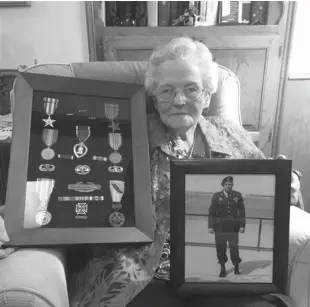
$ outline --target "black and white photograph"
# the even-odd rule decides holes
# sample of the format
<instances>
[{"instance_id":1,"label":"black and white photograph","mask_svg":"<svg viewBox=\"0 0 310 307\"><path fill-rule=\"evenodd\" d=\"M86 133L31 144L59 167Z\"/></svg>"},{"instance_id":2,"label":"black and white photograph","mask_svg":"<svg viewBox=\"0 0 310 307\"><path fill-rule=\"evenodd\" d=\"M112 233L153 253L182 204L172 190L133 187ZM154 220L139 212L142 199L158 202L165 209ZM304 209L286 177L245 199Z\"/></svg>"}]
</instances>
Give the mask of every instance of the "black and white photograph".
<instances>
[{"instance_id":1,"label":"black and white photograph","mask_svg":"<svg viewBox=\"0 0 310 307\"><path fill-rule=\"evenodd\" d=\"M209 175L193 174L187 174L185 178L185 204L186 208L185 225L185 281L194 282L272 282L273 266L273 250L275 183L275 175L213 174Z\"/></svg>"},{"instance_id":2,"label":"black and white photograph","mask_svg":"<svg viewBox=\"0 0 310 307\"><path fill-rule=\"evenodd\" d=\"M170 161L171 177L171 218L170 241L171 247L170 260L171 270L171 285L177 295L186 296L222 294L253 294L284 293L286 287L288 259L288 248L290 203L291 161L287 160L203 159L195 161L183 159Z\"/></svg>"}]
</instances>

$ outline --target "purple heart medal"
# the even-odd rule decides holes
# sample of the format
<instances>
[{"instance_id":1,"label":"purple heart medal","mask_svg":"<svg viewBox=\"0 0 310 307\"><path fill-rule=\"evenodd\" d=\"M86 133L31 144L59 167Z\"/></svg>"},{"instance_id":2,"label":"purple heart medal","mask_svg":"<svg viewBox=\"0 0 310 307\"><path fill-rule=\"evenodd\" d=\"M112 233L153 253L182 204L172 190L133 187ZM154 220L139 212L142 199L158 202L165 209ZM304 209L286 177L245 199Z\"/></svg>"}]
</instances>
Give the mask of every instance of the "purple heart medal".
<instances>
[{"instance_id":1,"label":"purple heart medal","mask_svg":"<svg viewBox=\"0 0 310 307\"><path fill-rule=\"evenodd\" d=\"M88 150L87 145L86 147L85 143L90 136L91 133L90 126L76 126L76 135L79 141L80 141L78 144L74 145L73 150L74 154L77 158L81 158L85 156L87 154Z\"/></svg>"},{"instance_id":2,"label":"purple heart medal","mask_svg":"<svg viewBox=\"0 0 310 307\"><path fill-rule=\"evenodd\" d=\"M54 113L57 108L59 101L59 99L47 97L45 97L43 98L44 102L44 107L45 111L48 116L48 118L43 120L45 124L44 127L51 126L49 127L53 127L53 124L56 120L51 119L51 117Z\"/></svg>"},{"instance_id":3,"label":"purple heart medal","mask_svg":"<svg viewBox=\"0 0 310 307\"><path fill-rule=\"evenodd\" d=\"M52 129L44 128L42 134L42 139L43 141L47 147L41 151L41 157L45 160L49 160L53 159L55 155L55 151L51 148L50 147L55 144L58 138L58 130L56 129Z\"/></svg>"},{"instance_id":4,"label":"purple heart medal","mask_svg":"<svg viewBox=\"0 0 310 307\"><path fill-rule=\"evenodd\" d=\"M36 192L38 196L40 202L38 214L37 212L36 217L36 221L38 225L43 226L49 224L52 218L52 217L51 213L47 211L49 200L53 190L55 184L55 180L54 179L44 178L38 178L36 182Z\"/></svg>"},{"instance_id":5,"label":"purple heart medal","mask_svg":"<svg viewBox=\"0 0 310 307\"><path fill-rule=\"evenodd\" d=\"M125 221L125 217L123 213L119 212L119 210L123 208L122 207L121 201L124 193L125 185L124 181L114 180L110 180L110 186L109 184L110 191L112 198L112 207L115 211L110 214L109 217L109 222L111 226L116 227L120 227L124 225Z\"/></svg>"}]
</instances>

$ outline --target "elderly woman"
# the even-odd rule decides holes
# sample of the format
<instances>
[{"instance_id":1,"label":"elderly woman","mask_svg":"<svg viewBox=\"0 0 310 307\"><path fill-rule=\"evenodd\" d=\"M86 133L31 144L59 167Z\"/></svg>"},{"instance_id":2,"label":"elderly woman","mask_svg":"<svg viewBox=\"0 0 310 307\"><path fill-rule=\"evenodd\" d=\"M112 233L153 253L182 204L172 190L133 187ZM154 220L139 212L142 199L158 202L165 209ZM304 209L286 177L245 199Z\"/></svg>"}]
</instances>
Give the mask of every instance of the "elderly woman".
<instances>
[{"instance_id":1,"label":"elderly woman","mask_svg":"<svg viewBox=\"0 0 310 307\"><path fill-rule=\"evenodd\" d=\"M148 285L154 278L160 279L159 283L162 289L159 293L151 292L144 304L148 305L152 300L156 300L156 306L160 307L169 306L185 306L185 301L176 299L168 291L164 282L169 279L169 264L161 256L163 249L169 248L169 226L170 222L169 203L169 161L171 157L196 159L203 158L226 158L263 159L264 155L254 144L245 130L241 127L225 119L216 117L206 118L201 114L209 108L211 95L217 91L218 77L217 65L212 61L212 55L204 44L187 38L176 38L163 47L153 52L151 56L145 82L145 87L149 94L153 96L155 112L148 118L151 166L152 194L154 213L154 243L140 247L106 248L99 247L92 251L92 255L83 268L71 276L69 284L70 306L75 307L96 307L100 306L115 307L135 306L135 300L139 298L139 293L143 290L140 296L147 291ZM246 306L238 300L235 306ZM190 301L187 306L193 306L194 302Z\"/></svg>"}]
</instances>

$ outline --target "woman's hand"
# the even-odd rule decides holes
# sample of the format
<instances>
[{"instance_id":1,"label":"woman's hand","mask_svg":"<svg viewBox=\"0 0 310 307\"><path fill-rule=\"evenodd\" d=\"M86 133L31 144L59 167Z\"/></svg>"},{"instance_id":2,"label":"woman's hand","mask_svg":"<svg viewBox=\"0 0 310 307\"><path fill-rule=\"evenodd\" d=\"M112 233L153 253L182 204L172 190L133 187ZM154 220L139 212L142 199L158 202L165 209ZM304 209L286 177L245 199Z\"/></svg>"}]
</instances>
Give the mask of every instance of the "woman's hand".
<instances>
[{"instance_id":1,"label":"woman's hand","mask_svg":"<svg viewBox=\"0 0 310 307\"><path fill-rule=\"evenodd\" d=\"M292 171L291 182L291 199L290 201L291 205L299 207L304 210L304 206L302 196L300 189L301 185L300 182L301 174L299 171L295 170ZM279 155L275 158L278 159L286 159L286 156L284 155Z\"/></svg>"},{"instance_id":2,"label":"woman's hand","mask_svg":"<svg viewBox=\"0 0 310 307\"><path fill-rule=\"evenodd\" d=\"M15 251L15 248L7 248L3 249L2 247L3 243L8 242L9 240L9 238L5 229L4 218L4 210L5 206L0 206L0 259L6 258L8 256Z\"/></svg>"}]
</instances>

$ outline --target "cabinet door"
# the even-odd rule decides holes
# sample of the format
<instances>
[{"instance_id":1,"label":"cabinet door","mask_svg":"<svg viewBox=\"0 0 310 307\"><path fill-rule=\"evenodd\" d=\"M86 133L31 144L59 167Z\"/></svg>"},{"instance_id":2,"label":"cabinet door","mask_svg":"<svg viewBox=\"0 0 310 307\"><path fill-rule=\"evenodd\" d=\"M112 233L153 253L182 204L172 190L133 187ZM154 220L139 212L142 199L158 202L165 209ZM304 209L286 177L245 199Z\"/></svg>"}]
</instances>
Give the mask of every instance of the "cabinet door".
<instances>
[{"instance_id":1,"label":"cabinet door","mask_svg":"<svg viewBox=\"0 0 310 307\"><path fill-rule=\"evenodd\" d=\"M183 30L182 35L191 36L204 42L212 52L217 62L233 71L237 76L240 82L241 92L241 102L240 106L243 125L250 133L254 141L262 150L266 156L270 156L272 148L272 139L276 113L281 62L278 55L279 45L279 37L276 32L270 31L268 35L258 32L255 27L246 27L254 33L247 33L245 28L231 27L215 27L214 30L190 29L190 31L196 30L196 35L186 35L188 30ZM177 36L170 33L172 29L166 28L166 33L161 29L155 29L145 28L144 33L142 29L135 29L136 33L131 30L125 29L106 28L104 49L106 52L106 57L112 54L117 60L128 61L143 61L147 60L151 53L159 44L168 42L172 37Z\"/></svg>"},{"instance_id":2,"label":"cabinet door","mask_svg":"<svg viewBox=\"0 0 310 307\"><path fill-rule=\"evenodd\" d=\"M211 43L206 38L205 42L210 48L217 62L233 71L239 79L240 85L240 106L242 122L245 129L249 131L254 141L264 153L269 157L272 153L272 143L273 133L277 109L278 91L280 74L281 60L278 55L279 49L279 36L267 37L257 37L244 38L236 37L225 38L225 45L213 47ZM231 46L227 46L230 42Z\"/></svg>"}]
</instances>

